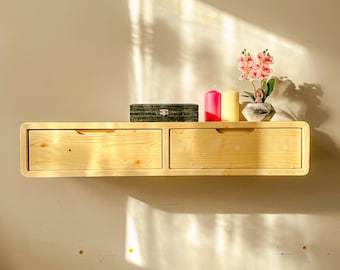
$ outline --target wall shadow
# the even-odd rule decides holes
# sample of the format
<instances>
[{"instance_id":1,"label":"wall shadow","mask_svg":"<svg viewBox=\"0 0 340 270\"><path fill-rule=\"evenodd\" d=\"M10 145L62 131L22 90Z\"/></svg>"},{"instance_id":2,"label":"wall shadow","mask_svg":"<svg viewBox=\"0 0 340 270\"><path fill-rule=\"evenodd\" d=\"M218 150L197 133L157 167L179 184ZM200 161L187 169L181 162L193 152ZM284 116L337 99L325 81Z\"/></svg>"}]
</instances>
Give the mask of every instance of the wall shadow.
<instances>
[{"instance_id":1,"label":"wall shadow","mask_svg":"<svg viewBox=\"0 0 340 270\"><path fill-rule=\"evenodd\" d=\"M305 120L311 125L311 168L308 176L261 176L245 177L241 176L189 177L130 177L104 178L98 179L101 185L106 185L108 189L123 189L128 196L135 198L164 211L182 213L203 213L207 214L226 213L301 213L338 212L340 208L340 184L337 179L340 171L338 164L339 150L328 135L319 129L328 118L330 113L321 107L321 100L323 91L320 85L312 83L307 83L297 86L290 80L286 78L277 78L275 93L270 99L277 112L272 121Z\"/></svg>"},{"instance_id":2,"label":"wall shadow","mask_svg":"<svg viewBox=\"0 0 340 270\"><path fill-rule=\"evenodd\" d=\"M261 257L277 258L276 268L281 269L278 257L285 255L301 255L305 253L302 249L307 233L306 225L316 220L311 215L335 213L340 211L339 184L337 180L339 151L329 136L322 131L322 125L332 113L322 108L323 90L319 84L309 83L298 85L287 78L277 78L275 91L270 100L277 112L272 121L285 121L304 120L310 124L312 133L311 169L307 176L269 177L123 177L80 179L78 184L86 186L91 194L99 199L111 198L112 208L117 202L121 205L126 202L125 217L120 213L119 218L125 218L125 249L133 248L138 251L133 245L133 239L140 248L140 257L148 259L151 265L167 265L171 268L182 269L208 269L215 263L216 268L226 268L228 261L234 261L242 268L256 268L256 265L247 265L242 258L246 258L253 264L260 263L258 258L251 258L255 250L261 250ZM153 32L140 32L143 43L139 52L145 70L139 74L143 80L135 88L144 91L131 96L137 100L137 96L148 101L180 100L191 99L198 94L192 96L180 79L183 72L177 68L185 66L191 68L197 79L189 84L194 89L213 79L209 75L209 70L220 70L220 68L212 67L213 63L222 63L215 58L220 54L199 42L197 46L185 46L186 39L181 36L177 26L187 25L177 21L181 17L175 17L171 24L157 17ZM198 25L194 25L195 39L209 38ZM230 247L240 253L242 257L234 256ZM312 234L314 239L320 239L321 235ZM168 78L177 78L164 85ZM244 35L247 41L252 40L248 35ZM220 257L227 260L218 263ZM157 8L154 14L161 14ZM233 62L227 66L235 67ZM224 77L217 74L214 78ZM190 257L190 263L184 260ZM209 267L204 266L208 261ZM162 89L161 93L155 90ZM261 269L270 267L257 267Z\"/></svg>"},{"instance_id":3,"label":"wall shadow","mask_svg":"<svg viewBox=\"0 0 340 270\"><path fill-rule=\"evenodd\" d=\"M126 250L133 246L134 242L140 249L140 256L149 265L189 266L195 261L195 269L207 269L205 263L227 266L233 261L238 265L252 267L238 257L238 253L246 254L247 258L255 257L254 250L261 250L261 255L279 267L282 263L281 259L287 256L305 256L311 244L306 235L311 232L314 238L321 233L312 226L307 230L306 225L321 221L318 217L328 215L337 214L340 209L340 200L339 196L340 184L337 180L340 169L338 165L339 150L329 136L321 130L322 124L326 122L331 113L322 108L323 90L319 84L307 83L297 86L287 78L277 78L275 92L270 100L277 112L273 121L282 121L303 120L309 122L311 129L311 168L308 176L268 177L222 177L120 177L87 179L87 187L99 196L114 194L118 192L126 196ZM191 258L190 262L182 259L184 252ZM126 256L127 261L133 264L134 260ZM211 255L211 259L205 260L207 252ZM233 247L234 253L227 247ZM261 264L254 258L253 262ZM331 226L330 231L335 231Z\"/></svg>"}]
</instances>

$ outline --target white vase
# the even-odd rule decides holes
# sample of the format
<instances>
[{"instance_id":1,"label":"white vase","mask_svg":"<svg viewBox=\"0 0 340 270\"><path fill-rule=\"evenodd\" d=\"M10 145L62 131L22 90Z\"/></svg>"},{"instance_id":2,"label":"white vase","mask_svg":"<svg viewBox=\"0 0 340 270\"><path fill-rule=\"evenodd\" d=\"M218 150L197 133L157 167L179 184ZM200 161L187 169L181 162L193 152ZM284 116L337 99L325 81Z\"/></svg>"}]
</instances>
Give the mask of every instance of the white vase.
<instances>
[{"instance_id":1,"label":"white vase","mask_svg":"<svg viewBox=\"0 0 340 270\"><path fill-rule=\"evenodd\" d=\"M253 102L255 103L248 103L244 108L242 111L243 116L245 117L247 121L266 121L270 120L275 113L275 111L273 107L270 103L257 103Z\"/></svg>"}]
</instances>

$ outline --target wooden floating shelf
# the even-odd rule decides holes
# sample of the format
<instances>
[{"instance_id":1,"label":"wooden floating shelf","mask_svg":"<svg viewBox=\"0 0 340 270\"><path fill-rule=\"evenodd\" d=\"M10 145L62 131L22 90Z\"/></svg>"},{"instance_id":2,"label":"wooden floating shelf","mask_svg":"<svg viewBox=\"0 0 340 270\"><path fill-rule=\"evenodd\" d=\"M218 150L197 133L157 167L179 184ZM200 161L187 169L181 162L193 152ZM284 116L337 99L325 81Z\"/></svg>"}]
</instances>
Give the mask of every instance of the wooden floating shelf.
<instances>
[{"instance_id":1,"label":"wooden floating shelf","mask_svg":"<svg viewBox=\"0 0 340 270\"><path fill-rule=\"evenodd\" d=\"M161 176L256 175L305 175L309 172L310 156L310 129L308 123L301 121L289 122L114 122L39 122L25 123L21 126L20 135L20 151L21 171L24 176L31 177L88 177L111 176Z\"/></svg>"}]
</instances>

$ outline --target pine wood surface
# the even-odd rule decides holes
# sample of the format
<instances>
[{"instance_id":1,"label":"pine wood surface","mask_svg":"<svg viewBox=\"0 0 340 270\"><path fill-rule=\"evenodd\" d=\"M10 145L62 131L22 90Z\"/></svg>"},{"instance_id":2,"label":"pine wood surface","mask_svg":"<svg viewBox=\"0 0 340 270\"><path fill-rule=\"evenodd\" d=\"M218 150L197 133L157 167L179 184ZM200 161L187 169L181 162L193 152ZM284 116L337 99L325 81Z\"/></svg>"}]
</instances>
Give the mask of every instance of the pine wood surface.
<instances>
[{"instance_id":1,"label":"pine wood surface","mask_svg":"<svg viewBox=\"0 0 340 270\"><path fill-rule=\"evenodd\" d=\"M30 177L64 177L87 176L169 176L204 175L304 175L308 173L310 158L310 134L309 125L305 122L300 121L284 122L245 122L168 122L164 123L154 122L44 122L24 123L21 127L21 151L20 158L22 175Z\"/></svg>"}]
</instances>

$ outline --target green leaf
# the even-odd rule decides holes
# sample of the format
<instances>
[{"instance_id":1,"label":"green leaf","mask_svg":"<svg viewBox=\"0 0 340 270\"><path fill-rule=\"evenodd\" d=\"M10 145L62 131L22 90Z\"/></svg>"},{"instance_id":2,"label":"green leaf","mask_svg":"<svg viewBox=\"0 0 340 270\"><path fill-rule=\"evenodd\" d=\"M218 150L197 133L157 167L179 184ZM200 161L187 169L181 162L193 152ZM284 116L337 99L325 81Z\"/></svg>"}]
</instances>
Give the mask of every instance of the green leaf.
<instances>
[{"instance_id":1,"label":"green leaf","mask_svg":"<svg viewBox=\"0 0 340 270\"><path fill-rule=\"evenodd\" d=\"M261 83L261 89L263 90L264 94L264 98L268 97L267 96L268 90L268 86L266 81L264 79Z\"/></svg>"},{"instance_id":2,"label":"green leaf","mask_svg":"<svg viewBox=\"0 0 340 270\"><path fill-rule=\"evenodd\" d=\"M267 81L268 92L266 93L266 97L267 97L273 92L275 83L275 79L273 78L271 78L271 79Z\"/></svg>"},{"instance_id":3,"label":"green leaf","mask_svg":"<svg viewBox=\"0 0 340 270\"><path fill-rule=\"evenodd\" d=\"M264 79L261 84L261 88L263 89L265 93L268 91L268 86L266 81Z\"/></svg>"},{"instance_id":4,"label":"green leaf","mask_svg":"<svg viewBox=\"0 0 340 270\"><path fill-rule=\"evenodd\" d=\"M251 92L245 91L243 92L247 94L248 95L243 95L244 97L248 97L252 99L253 100L255 100L255 97L253 93Z\"/></svg>"}]
</instances>

